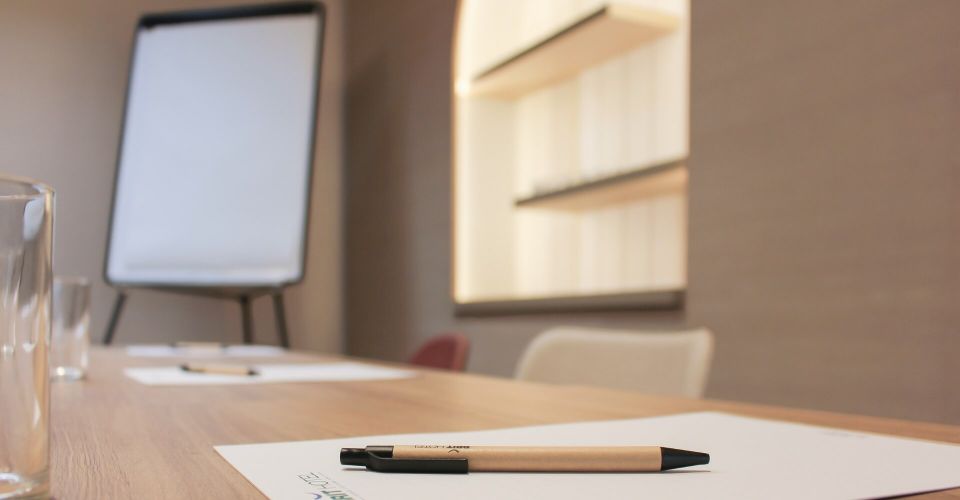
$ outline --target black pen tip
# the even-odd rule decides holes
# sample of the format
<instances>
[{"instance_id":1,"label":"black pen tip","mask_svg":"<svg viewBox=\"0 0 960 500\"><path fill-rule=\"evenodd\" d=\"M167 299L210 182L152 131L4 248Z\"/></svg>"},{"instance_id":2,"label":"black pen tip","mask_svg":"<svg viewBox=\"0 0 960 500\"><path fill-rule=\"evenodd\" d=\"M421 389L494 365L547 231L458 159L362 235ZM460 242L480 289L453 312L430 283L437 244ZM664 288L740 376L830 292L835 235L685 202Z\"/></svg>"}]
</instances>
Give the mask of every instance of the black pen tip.
<instances>
[{"instance_id":1,"label":"black pen tip","mask_svg":"<svg viewBox=\"0 0 960 500\"><path fill-rule=\"evenodd\" d=\"M362 448L342 448L340 454L340 461L342 465L347 465L366 466L368 463L368 458L366 450Z\"/></svg>"},{"instance_id":2,"label":"black pen tip","mask_svg":"<svg viewBox=\"0 0 960 500\"><path fill-rule=\"evenodd\" d=\"M661 471L691 466L708 464L710 459L709 454L684 450L669 448L665 447L661 447Z\"/></svg>"}]
</instances>

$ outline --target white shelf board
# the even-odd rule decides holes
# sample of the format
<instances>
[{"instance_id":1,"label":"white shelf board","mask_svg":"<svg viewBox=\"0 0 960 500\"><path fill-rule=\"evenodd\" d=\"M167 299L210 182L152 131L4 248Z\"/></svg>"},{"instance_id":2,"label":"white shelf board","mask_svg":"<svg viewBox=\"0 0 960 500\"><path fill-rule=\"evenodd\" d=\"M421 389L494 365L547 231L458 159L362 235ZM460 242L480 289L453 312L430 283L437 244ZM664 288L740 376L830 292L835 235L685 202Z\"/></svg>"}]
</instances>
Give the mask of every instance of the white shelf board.
<instances>
[{"instance_id":1,"label":"white shelf board","mask_svg":"<svg viewBox=\"0 0 960 500\"><path fill-rule=\"evenodd\" d=\"M660 10L611 2L566 26L553 34L526 48L483 71L472 80L466 94L473 97L515 98L549 84L572 76L589 67L669 33L679 26L680 21L676 15Z\"/></svg>"}]
</instances>

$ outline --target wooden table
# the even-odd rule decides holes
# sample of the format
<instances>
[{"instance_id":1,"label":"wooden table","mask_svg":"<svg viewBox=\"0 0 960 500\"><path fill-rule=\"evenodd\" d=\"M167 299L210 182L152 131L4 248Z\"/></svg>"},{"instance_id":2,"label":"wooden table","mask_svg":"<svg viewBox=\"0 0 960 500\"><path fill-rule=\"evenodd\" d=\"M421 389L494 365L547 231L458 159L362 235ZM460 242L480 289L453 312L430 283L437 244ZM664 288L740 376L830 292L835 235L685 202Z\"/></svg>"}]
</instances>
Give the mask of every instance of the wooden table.
<instances>
[{"instance_id":1,"label":"wooden table","mask_svg":"<svg viewBox=\"0 0 960 500\"><path fill-rule=\"evenodd\" d=\"M213 445L334 438L361 435L457 431L551 423L652 416L691 411L711 410L911 437L960 443L960 427L726 402L681 399L594 388L523 383L504 379L424 370L418 378L386 381L166 387L141 385L122 375L123 366L172 365L175 358L131 358L121 349L93 349L89 377L83 382L52 384L52 494L59 499L168 498L262 498L259 492L213 450ZM258 359L260 363L324 361L338 358L293 353L282 358ZM960 498L959 489L932 494L927 497Z\"/></svg>"}]
</instances>

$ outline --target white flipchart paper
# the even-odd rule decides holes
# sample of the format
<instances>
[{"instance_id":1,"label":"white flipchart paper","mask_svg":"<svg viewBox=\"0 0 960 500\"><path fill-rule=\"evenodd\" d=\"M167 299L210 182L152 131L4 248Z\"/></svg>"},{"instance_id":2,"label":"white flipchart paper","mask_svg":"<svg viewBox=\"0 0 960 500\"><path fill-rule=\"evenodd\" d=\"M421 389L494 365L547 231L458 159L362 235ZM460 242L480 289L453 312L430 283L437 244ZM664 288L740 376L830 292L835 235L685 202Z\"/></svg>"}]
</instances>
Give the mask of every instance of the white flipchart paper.
<instances>
[{"instance_id":1,"label":"white flipchart paper","mask_svg":"<svg viewBox=\"0 0 960 500\"><path fill-rule=\"evenodd\" d=\"M384 499L548 499L623 498L838 499L883 497L960 487L960 446L708 412L639 419L565 424L471 432L394 435L279 443L219 446L215 449L267 497L275 499L373 500ZM659 473L476 473L464 475L380 473L339 465L339 448L398 444L491 445L570 445L575 446L656 445L711 453L711 464Z\"/></svg>"},{"instance_id":2,"label":"white flipchart paper","mask_svg":"<svg viewBox=\"0 0 960 500\"><path fill-rule=\"evenodd\" d=\"M257 370L259 374L251 376L188 372L183 370L178 366L126 368L124 372L127 376L145 385L226 385L295 382L365 381L408 378L414 376L417 372L352 362L336 362L316 364L267 364L247 365Z\"/></svg>"},{"instance_id":3,"label":"white flipchart paper","mask_svg":"<svg viewBox=\"0 0 960 500\"><path fill-rule=\"evenodd\" d=\"M126 354L132 357L218 358L241 357L247 358L256 357L276 357L285 354L286 350L280 347L267 345L248 345L214 346L209 347L203 346L172 346L168 344L143 344L139 345L130 345L126 347Z\"/></svg>"}]
</instances>

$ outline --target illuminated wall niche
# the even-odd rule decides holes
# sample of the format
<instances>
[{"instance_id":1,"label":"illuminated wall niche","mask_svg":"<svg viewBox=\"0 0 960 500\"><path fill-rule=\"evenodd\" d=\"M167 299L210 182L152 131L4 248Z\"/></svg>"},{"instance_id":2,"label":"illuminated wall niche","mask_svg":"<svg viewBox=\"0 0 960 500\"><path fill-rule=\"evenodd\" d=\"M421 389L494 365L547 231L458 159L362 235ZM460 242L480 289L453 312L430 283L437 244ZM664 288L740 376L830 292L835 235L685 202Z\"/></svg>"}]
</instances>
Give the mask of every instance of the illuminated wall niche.
<instances>
[{"instance_id":1,"label":"illuminated wall niche","mask_svg":"<svg viewBox=\"0 0 960 500\"><path fill-rule=\"evenodd\" d=\"M461 0L454 52L454 299L462 313L557 306L565 309L679 307L686 281L686 160L688 146L688 3L684 0L662 0L606 2L589 0Z\"/></svg>"}]
</instances>

